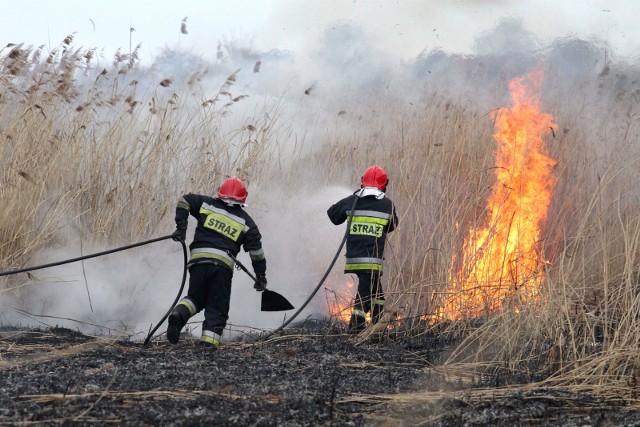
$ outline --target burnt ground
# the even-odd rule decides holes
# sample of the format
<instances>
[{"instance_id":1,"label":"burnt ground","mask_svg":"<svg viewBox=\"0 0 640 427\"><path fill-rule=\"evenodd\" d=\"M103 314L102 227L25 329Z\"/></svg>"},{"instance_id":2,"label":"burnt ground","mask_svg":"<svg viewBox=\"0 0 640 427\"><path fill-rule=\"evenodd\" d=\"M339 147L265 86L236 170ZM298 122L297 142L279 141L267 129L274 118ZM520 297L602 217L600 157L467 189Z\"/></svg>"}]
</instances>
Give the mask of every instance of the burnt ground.
<instances>
[{"instance_id":1,"label":"burnt ground","mask_svg":"<svg viewBox=\"0 0 640 427\"><path fill-rule=\"evenodd\" d=\"M4 330L0 332L0 425L113 425L302 426L404 426L555 425L572 426L595 425L640 425L640 412L590 397L541 390L483 398L447 396L446 392L484 385L465 383L436 374L434 369L452 345L436 337L386 338L357 344L347 335L321 330L292 330L263 342L226 342L217 353L198 347L188 337L174 347L160 340L143 349L142 343L103 337L90 337L63 327L44 330ZM428 400L410 398L420 392L442 393L442 397Z\"/></svg>"}]
</instances>

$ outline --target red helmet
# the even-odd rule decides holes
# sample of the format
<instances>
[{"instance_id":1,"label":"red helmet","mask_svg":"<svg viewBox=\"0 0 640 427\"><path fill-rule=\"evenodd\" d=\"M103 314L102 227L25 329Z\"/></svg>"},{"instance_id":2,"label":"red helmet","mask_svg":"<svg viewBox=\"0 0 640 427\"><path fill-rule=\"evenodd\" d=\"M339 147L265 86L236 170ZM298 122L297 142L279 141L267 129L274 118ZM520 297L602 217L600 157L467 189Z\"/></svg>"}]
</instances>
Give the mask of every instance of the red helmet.
<instances>
[{"instance_id":1,"label":"red helmet","mask_svg":"<svg viewBox=\"0 0 640 427\"><path fill-rule=\"evenodd\" d=\"M388 183L388 176L385 170L378 166L372 166L367 169L364 173L362 177L362 187L375 187L381 190L381 191L385 191Z\"/></svg>"},{"instance_id":2,"label":"red helmet","mask_svg":"<svg viewBox=\"0 0 640 427\"><path fill-rule=\"evenodd\" d=\"M248 194L247 190L243 182L239 178L233 177L225 180L220 187L217 194L219 198L227 198L231 199L236 200L243 203L245 202Z\"/></svg>"}]
</instances>

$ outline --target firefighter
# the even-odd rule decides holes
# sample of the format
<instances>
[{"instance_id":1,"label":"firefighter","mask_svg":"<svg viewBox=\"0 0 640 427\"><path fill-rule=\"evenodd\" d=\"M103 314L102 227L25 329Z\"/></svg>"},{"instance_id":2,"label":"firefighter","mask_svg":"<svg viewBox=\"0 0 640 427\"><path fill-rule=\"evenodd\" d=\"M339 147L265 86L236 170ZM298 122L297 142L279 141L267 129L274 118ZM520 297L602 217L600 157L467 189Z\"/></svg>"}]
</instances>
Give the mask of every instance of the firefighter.
<instances>
[{"instance_id":1,"label":"firefighter","mask_svg":"<svg viewBox=\"0 0 640 427\"><path fill-rule=\"evenodd\" d=\"M358 280L358 287L353 310L349 324L349 330L356 333L364 329L366 321L366 314L370 312L372 323L377 323L380 319L385 300L381 280L383 269L383 256L386 234L394 230L398 223L398 219L393 202L384 195L388 184L388 176L384 169L378 166L372 166L365 171L361 180L361 188L351 195L339 201L328 209L327 213L331 221L336 225L342 224L349 218L350 222L346 243L346 256L345 273L354 273ZM351 217L351 211L355 201L355 207Z\"/></svg>"},{"instance_id":2,"label":"firefighter","mask_svg":"<svg viewBox=\"0 0 640 427\"><path fill-rule=\"evenodd\" d=\"M235 263L227 251L235 257L242 247L249 253L256 279L253 287L260 292L267 288L266 269L266 260L261 241L261 234L253 219L243 210L248 193L244 184L240 179L233 177L225 180L219 188L217 197L195 194L186 194L179 199L176 209L176 229L172 236L173 240L185 242L189 214L198 220L193 240L190 246L190 259L188 263L190 277L188 293L173 309L168 319L167 340L175 345L179 340L181 330L192 316L204 309L205 313L199 345L215 349L219 346L222 334L228 319L232 278Z\"/></svg>"}]
</instances>

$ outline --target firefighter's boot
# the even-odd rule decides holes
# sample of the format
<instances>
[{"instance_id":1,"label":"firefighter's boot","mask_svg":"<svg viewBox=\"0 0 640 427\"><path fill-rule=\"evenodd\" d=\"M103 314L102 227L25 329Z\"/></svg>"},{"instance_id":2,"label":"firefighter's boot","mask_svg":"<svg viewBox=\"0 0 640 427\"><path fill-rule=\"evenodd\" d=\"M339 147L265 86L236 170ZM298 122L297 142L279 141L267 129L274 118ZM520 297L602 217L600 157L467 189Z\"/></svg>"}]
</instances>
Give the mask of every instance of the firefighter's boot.
<instances>
[{"instance_id":1,"label":"firefighter's boot","mask_svg":"<svg viewBox=\"0 0 640 427\"><path fill-rule=\"evenodd\" d=\"M210 351L217 351L219 346L219 344L215 344L210 342L203 341L199 341L196 345L201 348Z\"/></svg>"},{"instance_id":2,"label":"firefighter's boot","mask_svg":"<svg viewBox=\"0 0 640 427\"><path fill-rule=\"evenodd\" d=\"M167 333L167 337L168 341L172 344L177 344L179 340L181 331L185 325L190 316L188 308L181 304L178 304L173 310L169 316L168 321Z\"/></svg>"},{"instance_id":3,"label":"firefighter's boot","mask_svg":"<svg viewBox=\"0 0 640 427\"><path fill-rule=\"evenodd\" d=\"M209 330L203 329L201 339L197 345L201 347L207 348L210 351L216 351L220 345L221 339L221 335Z\"/></svg>"}]
</instances>

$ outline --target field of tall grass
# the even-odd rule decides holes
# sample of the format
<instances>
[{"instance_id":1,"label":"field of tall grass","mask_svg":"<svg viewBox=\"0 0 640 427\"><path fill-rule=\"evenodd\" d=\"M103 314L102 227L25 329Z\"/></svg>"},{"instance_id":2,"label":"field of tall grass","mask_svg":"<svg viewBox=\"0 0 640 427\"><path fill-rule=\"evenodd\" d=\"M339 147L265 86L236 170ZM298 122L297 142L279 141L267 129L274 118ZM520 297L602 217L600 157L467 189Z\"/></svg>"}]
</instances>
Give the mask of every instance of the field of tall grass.
<instances>
[{"instance_id":1,"label":"field of tall grass","mask_svg":"<svg viewBox=\"0 0 640 427\"><path fill-rule=\"evenodd\" d=\"M449 73L450 84L416 84L410 102L402 96L378 91L345 92L341 108L314 109L310 115L326 115L329 119L294 122L296 104L287 104L285 97L257 102L250 116L234 116L236 107L254 98L238 89L246 75L233 68L221 78L221 70L195 70L183 80L137 63L137 51L116 55L111 64L97 66L93 51L75 47L71 36L53 51L16 44L0 50L0 205L0 271L26 267L41 250L79 242L107 248L171 233L176 198L187 190L212 194L225 176L236 175L249 182L250 193L281 187L295 195L332 185L357 186L362 170L375 163L390 172L389 194L400 214L400 228L389 237L385 282L388 304L396 308L416 335L444 328L459 328L463 341L446 364L449 371L479 378L485 371L520 374L539 379L542 386L568 388L634 403L638 401L640 278L639 106L640 72L629 65L602 63L577 72L555 69L552 59L544 65L543 110L552 115L558 126L546 140L549 156L558 162L553 172L557 182L538 248L545 261L542 291L546 299L516 311L507 309L483 318L444 324L424 321L434 314L448 287L452 259L470 231L483 226L486 200L494 183L495 114L509 102L504 76L460 59L466 82L457 93L448 90L462 75ZM18 300L38 291L24 285L30 278L22 275L6 277L0 286ZM311 99L314 91L299 96Z\"/></svg>"}]
</instances>

